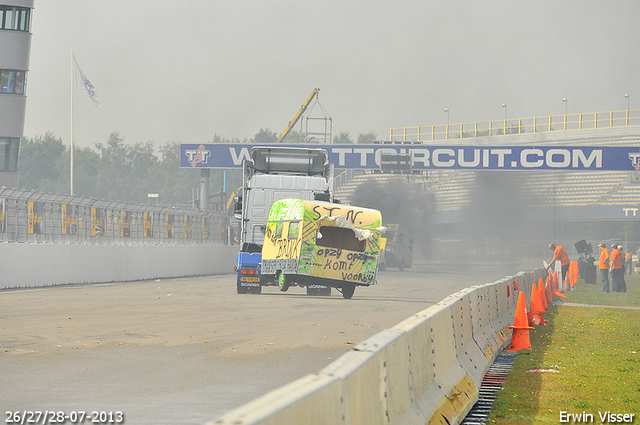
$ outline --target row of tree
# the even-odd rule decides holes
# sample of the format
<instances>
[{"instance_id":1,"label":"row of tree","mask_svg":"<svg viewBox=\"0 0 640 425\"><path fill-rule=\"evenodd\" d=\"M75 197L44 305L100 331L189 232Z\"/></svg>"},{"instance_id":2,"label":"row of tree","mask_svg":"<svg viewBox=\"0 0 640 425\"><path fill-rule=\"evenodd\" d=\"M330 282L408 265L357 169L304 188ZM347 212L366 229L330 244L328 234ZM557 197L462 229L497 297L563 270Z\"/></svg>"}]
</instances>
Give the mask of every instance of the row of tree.
<instances>
[{"instance_id":1,"label":"row of tree","mask_svg":"<svg viewBox=\"0 0 640 425\"><path fill-rule=\"evenodd\" d=\"M95 148L74 148L74 194L82 196L125 202L146 203L150 192L160 194L159 203L166 205L185 205L192 201L193 191L200 186L200 172L196 169L180 169L180 142L168 142L158 147L151 142L126 143L118 132L113 132L105 143L96 143ZM70 192L70 147L52 133L46 135L21 139L19 170L20 174L19 187L26 190L65 194ZM210 193L222 192L225 182L227 192L231 192L242 184L241 170L210 170ZM261 129L252 140L227 140L216 135L209 143L247 143L256 144L273 143L278 135L268 129ZM333 138L335 144L353 143L348 132L343 132ZM376 138L375 132L358 135L357 143L369 143ZM300 133L293 131L285 139L285 143L300 143Z\"/></svg>"}]
</instances>

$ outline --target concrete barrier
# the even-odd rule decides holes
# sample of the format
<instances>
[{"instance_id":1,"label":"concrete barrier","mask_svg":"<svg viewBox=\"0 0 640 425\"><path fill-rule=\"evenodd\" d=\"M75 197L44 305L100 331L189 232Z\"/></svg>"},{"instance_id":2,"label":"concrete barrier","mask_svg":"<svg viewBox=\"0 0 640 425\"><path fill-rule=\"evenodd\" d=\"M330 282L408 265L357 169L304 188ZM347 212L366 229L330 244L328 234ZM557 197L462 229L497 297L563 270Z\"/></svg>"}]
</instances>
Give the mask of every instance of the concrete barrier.
<instances>
[{"instance_id":1,"label":"concrete barrier","mask_svg":"<svg viewBox=\"0 0 640 425\"><path fill-rule=\"evenodd\" d=\"M477 400L482 379L491 364L509 342L512 331L506 327L513 324L519 291L531 293L531 287L543 274L542 269L527 273L522 272L493 283L473 286L451 295L439 303L376 335L359 344L317 374L309 375L242 406L211 422L217 425L334 424L373 425L391 424L406 425L429 424L456 425L463 419Z\"/></svg>"},{"instance_id":2,"label":"concrete barrier","mask_svg":"<svg viewBox=\"0 0 640 425\"><path fill-rule=\"evenodd\" d=\"M0 243L0 261L2 265L2 272L0 276L0 288L52 285L56 284L109 282L231 273L237 261L238 246L206 245L117 245L22 243Z\"/></svg>"}]
</instances>

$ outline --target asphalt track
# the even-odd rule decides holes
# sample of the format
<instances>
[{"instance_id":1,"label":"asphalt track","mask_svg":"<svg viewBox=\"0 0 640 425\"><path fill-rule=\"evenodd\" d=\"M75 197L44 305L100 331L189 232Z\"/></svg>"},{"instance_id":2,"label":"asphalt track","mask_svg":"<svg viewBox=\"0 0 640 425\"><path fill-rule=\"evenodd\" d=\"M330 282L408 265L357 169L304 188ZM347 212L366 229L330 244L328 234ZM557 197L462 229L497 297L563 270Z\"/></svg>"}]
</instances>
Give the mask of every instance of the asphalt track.
<instances>
[{"instance_id":1,"label":"asphalt track","mask_svg":"<svg viewBox=\"0 0 640 425\"><path fill-rule=\"evenodd\" d=\"M261 395L309 373L317 372L356 344L430 306L452 293L472 285L494 281L517 272L520 265L506 262L462 265L423 260L403 272L393 269L379 273L377 286L357 288L352 300L345 300L335 289L330 297L309 297L302 288L294 287L284 294L274 287L264 288L262 295L237 295L234 275L11 290L0 291L0 403L5 420L7 411L124 412L126 424L202 424Z\"/></svg>"}]
</instances>

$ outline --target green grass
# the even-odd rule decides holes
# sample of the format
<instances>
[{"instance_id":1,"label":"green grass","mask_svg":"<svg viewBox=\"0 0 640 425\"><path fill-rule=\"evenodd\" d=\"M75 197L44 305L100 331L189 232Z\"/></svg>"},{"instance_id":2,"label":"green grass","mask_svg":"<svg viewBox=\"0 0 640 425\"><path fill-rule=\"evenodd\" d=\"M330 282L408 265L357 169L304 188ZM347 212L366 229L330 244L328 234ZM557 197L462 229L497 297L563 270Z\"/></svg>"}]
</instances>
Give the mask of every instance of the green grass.
<instances>
[{"instance_id":1,"label":"green grass","mask_svg":"<svg viewBox=\"0 0 640 425\"><path fill-rule=\"evenodd\" d=\"M579 280L576 286L577 290L565 292L568 297L567 302L572 302L576 303L600 305L621 306L640 306L640 276L636 275L626 275L625 278L627 285L627 293L602 293L602 285L600 281L600 277L598 274L598 284L584 284L584 280Z\"/></svg>"},{"instance_id":2,"label":"green grass","mask_svg":"<svg viewBox=\"0 0 640 425\"><path fill-rule=\"evenodd\" d=\"M597 412L628 413L635 414L634 423L640 423L640 321L640 310L596 307L578 307L558 305L551 307L544 317L549 321L548 326L538 326L529 333L533 350L521 350L518 354L504 389L499 392L489 422L503 425L524 424L560 424L560 411L572 414L588 413L593 415L595 423L601 423ZM616 293L602 294L600 285L585 285L581 279L575 291L565 293L568 297L565 302L601 305L621 305L640 306L640 277L627 275L627 293ZM534 369L556 370L560 373L527 372Z\"/></svg>"}]
</instances>

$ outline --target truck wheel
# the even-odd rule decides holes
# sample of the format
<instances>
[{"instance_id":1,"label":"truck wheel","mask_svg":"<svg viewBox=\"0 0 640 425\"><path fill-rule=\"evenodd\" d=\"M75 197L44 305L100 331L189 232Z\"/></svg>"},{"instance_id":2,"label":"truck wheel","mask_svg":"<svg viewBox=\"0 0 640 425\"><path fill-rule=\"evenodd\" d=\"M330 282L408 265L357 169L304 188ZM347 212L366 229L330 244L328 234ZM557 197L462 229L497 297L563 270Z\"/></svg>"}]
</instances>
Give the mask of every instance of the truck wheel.
<instances>
[{"instance_id":1,"label":"truck wheel","mask_svg":"<svg viewBox=\"0 0 640 425\"><path fill-rule=\"evenodd\" d=\"M278 277L278 286L280 291L284 292L288 290L291 285L291 277L287 275L286 275L281 272Z\"/></svg>"},{"instance_id":2,"label":"truck wheel","mask_svg":"<svg viewBox=\"0 0 640 425\"><path fill-rule=\"evenodd\" d=\"M399 271L401 272L404 271L405 267L405 264L404 259L403 259L399 267Z\"/></svg>"},{"instance_id":3,"label":"truck wheel","mask_svg":"<svg viewBox=\"0 0 640 425\"><path fill-rule=\"evenodd\" d=\"M353 284L345 283L343 286L342 290L342 294L344 299L351 299L355 291L355 285Z\"/></svg>"},{"instance_id":4,"label":"truck wheel","mask_svg":"<svg viewBox=\"0 0 640 425\"><path fill-rule=\"evenodd\" d=\"M241 281L239 280L237 280L237 293L240 294L247 294L249 288L241 285Z\"/></svg>"}]
</instances>

